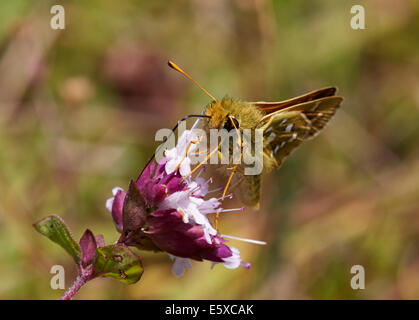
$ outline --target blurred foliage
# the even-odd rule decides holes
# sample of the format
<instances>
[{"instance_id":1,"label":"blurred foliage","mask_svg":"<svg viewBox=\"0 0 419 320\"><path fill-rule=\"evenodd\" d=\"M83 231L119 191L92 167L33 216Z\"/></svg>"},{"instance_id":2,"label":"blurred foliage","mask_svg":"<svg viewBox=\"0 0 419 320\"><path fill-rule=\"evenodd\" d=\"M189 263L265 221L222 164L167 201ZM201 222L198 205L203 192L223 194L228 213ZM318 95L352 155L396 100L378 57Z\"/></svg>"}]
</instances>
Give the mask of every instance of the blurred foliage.
<instances>
[{"instance_id":1,"label":"blurred foliage","mask_svg":"<svg viewBox=\"0 0 419 320\"><path fill-rule=\"evenodd\" d=\"M221 232L268 241L265 247L233 242L242 252L243 259L252 263L252 269L229 270L217 265L212 271L209 263L193 263L193 267L179 280L172 275L170 258L164 254L141 253L145 272L140 282L134 285L125 285L109 279L94 280L81 290L76 299L231 299L273 299L296 298L334 299L419 298L419 163L417 143L419 138L419 3L414 0L371 0L363 3L366 11L366 30L352 30L350 9L357 1L206 0L152 1L69 0L65 2L66 28L60 32L49 28L51 1L14 0L0 2L0 299L57 299L64 292L50 289L50 268L57 263L65 267L67 288L77 274L72 260L61 250L32 229L32 223L44 216L55 213L64 218L78 239L86 227L104 235L107 243L113 243L118 237L104 204L114 186L127 187L130 177L136 177L155 148L154 133L159 128L172 126L185 114L200 112L209 99L195 87L165 66L169 58L177 62L217 97L228 95L245 100L281 100L325 86L336 85L345 99L342 107L321 135L295 152L279 171L265 178L261 211L222 216ZM351 266L361 264L366 269L366 289L355 291L350 288Z\"/></svg>"}]
</instances>

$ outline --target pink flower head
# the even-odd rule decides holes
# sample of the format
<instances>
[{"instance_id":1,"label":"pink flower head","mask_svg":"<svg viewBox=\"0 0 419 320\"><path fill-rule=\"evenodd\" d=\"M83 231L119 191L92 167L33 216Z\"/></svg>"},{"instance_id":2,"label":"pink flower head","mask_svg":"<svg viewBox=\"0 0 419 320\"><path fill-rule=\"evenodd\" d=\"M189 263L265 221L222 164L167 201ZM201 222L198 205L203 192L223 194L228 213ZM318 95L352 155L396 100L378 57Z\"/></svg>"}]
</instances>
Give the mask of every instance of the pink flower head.
<instances>
[{"instance_id":1,"label":"pink flower head","mask_svg":"<svg viewBox=\"0 0 419 320\"><path fill-rule=\"evenodd\" d=\"M199 177L194 178L186 177L190 172L190 168L185 166L181 169L185 159L176 156L171 159L165 158L158 164L153 160L149 163L135 182L131 183L128 193L117 187L113 191L114 197L107 200L107 208L112 214L117 230L122 233L119 242L142 249L148 249L167 252L174 261L173 273L178 276L183 274L184 269L190 267L189 259L200 261L208 260L214 263L220 263L227 267L233 269L241 265L248 268L251 264L244 264L240 257L240 252L235 248L225 245L226 240L213 228L207 217L208 214L226 211L233 211L234 209L225 210L221 208L221 199L214 198L204 199L209 192L209 181ZM197 138L189 133L186 138L180 138L181 150L172 149L171 154L178 155L187 149L188 141Z\"/></svg>"}]
</instances>

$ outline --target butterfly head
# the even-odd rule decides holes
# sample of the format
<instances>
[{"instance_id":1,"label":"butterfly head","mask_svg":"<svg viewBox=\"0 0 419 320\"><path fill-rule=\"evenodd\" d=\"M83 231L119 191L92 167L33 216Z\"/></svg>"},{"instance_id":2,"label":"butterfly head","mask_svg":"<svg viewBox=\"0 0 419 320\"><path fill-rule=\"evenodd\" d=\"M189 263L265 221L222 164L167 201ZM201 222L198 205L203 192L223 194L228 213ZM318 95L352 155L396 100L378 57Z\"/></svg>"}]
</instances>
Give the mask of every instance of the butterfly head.
<instances>
[{"instance_id":1,"label":"butterfly head","mask_svg":"<svg viewBox=\"0 0 419 320\"><path fill-rule=\"evenodd\" d=\"M208 120L208 125L210 129L225 129L228 131L235 129L239 129L241 126L241 121L240 113L238 113L235 106L236 102L229 98L225 98L220 101L213 101L207 105L205 111L205 115L209 116Z\"/></svg>"}]
</instances>

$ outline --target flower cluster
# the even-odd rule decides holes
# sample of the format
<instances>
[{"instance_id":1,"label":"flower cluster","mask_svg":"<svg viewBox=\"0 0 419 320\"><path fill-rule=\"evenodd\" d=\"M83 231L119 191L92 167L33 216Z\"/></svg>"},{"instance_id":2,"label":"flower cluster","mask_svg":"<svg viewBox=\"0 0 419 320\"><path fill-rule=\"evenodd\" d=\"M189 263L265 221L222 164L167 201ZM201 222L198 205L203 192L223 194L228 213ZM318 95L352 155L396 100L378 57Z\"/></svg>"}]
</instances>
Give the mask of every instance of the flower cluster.
<instances>
[{"instance_id":1,"label":"flower cluster","mask_svg":"<svg viewBox=\"0 0 419 320\"><path fill-rule=\"evenodd\" d=\"M190 175L191 171L189 154L194 151L197 138L192 130L186 130L180 137L176 146L172 149L166 150L164 159L158 163L151 161L142 172L136 181L132 181L129 190L126 192L120 188L113 188L113 198L108 199L106 206L111 213L116 227L121 234L119 243L137 247L143 249L167 252L174 261L172 272L177 276L183 275L185 269L191 267L189 259L200 261L208 260L215 264L219 263L231 269L241 266L250 269L250 264L242 262L238 249L227 246L225 236L219 235L210 222L207 215L213 213L243 209L223 209L221 206L223 198L208 197L208 195L221 189L210 190L211 179L206 180L200 176L203 169L194 178Z\"/></svg>"}]
</instances>

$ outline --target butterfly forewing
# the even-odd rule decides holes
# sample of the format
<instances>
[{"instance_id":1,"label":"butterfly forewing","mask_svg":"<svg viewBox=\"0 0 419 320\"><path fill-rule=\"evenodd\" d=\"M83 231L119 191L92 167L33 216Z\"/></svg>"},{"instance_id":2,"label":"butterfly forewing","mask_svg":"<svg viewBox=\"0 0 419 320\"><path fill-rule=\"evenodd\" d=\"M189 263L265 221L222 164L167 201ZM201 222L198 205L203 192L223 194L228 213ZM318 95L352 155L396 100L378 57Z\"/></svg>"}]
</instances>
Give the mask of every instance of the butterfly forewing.
<instances>
[{"instance_id":1,"label":"butterfly forewing","mask_svg":"<svg viewBox=\"0 0 419 320\"><path fill-rule=\"evenodd\" d=\"M336 92L336 87L328 87L316 90L306 94L290 99L282 101L276 102L266 102L262 101L256 102L250 102L257 107L262 111L267 114L269 114L277 111L283 109L303 103L307 102L312 101L326 97L334 96Z\"/></svg>"},{"instance_id":2,"label":"butterfly forewing","mask_svg":"<svg viewBox=\"0 0 419 320\"><path fill-rule=\"evenodd\" d=\"M285 112L299 112L304 114L310 122L311 126L310 131L307 138L314 137L329 121L333 115L334 115L342 100L342 98L333 96L334 97L327 97L320 99L303 103L293 106L278 111L276 111L280 113Z\"/></svg>"},{"instance_id":3,"label":"butterfly forewing","mask_svg":"<svg viewBox=\"0 0 419 320\"><path fill-rule=\"evenodd\" d=\"M261 128L263 129L264 145L264 158L268 168L275 167L279 168L284 160L294 149L298 147L307 136L311 129L311 123L303 113L298 111L290 111L288 112L276 112L265 117L262 122Z\"/></svg>"}]
</instances>

